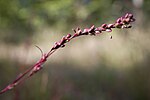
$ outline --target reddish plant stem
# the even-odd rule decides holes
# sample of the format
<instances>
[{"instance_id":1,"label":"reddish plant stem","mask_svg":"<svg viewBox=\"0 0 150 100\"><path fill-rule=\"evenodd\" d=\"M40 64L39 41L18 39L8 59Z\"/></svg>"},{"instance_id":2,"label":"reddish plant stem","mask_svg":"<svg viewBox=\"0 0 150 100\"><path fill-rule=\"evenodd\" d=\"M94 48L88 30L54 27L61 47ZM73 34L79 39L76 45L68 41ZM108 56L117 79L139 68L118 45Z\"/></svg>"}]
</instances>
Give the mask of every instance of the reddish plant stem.
<instances>
[{"instance_id":1,"label":"reddish plant stem","mask_svg":"<svg viewBox=\"0 0 150 100\"><path fill-rule=\"evenodd\" d=\"M46 62L48 57L52 55L57 49L65 47L66 43L75 38L80 36L87 35L95 35L93 36L100 34L104 31L109 32L111 32L113 28L117 28L122 29L127 28L131 28L131 27L130 23L135 21L135 19L134 19L132 14L127 13L126 15L119 18L118 18L114 24L103 24L99 27L96 28L94 25L89 28L84 29L83 31L79 28L73 29L74 33L73 35L69 34L65 36L63 36L61 40L57 42L55 42L53 46L48 53L44 54L43 53L41 49L37 46L36 47L41 51L42 55L42 56L39 61L32 66L24 72L19 75L14 81L2 90L1 89L0 94L2 94L9 90L13 89L16 86L23 82L30 77L42 69L42 65Z\"/></svg>"}]
</instances>

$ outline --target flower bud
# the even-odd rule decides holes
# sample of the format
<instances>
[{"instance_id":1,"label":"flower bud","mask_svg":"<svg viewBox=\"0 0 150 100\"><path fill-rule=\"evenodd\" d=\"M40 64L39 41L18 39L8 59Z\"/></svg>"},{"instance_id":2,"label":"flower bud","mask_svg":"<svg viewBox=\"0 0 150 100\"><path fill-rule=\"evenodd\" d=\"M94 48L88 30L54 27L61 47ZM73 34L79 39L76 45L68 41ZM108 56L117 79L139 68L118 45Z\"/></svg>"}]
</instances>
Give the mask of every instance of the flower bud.
<instances>
[{"instance_id":1,"label":"flower bud","mask_svg":"<svg viewBox=\"0 0 150 100\"><path fill-rule=\"evenodd\" d=\"M106 32L112 32L112 30L110 29L106 29Z\"/></svg>"},{"instance_id":2,"label":"flower bud","mask_svg":"<svg viewBox=\"0 0 150 100\"><path fill-rule=\"evenodd\" d=\"M117 28L121 28L121 27L120 23L116 23L115 26Z\"/></svg>"},{"instance_id":3,"label":"flower bud","mask_svg":"<svg viewBox=\"0 0 150 100\"><path fill-rule=\"evenodd\" d=\"M71 34L67 34L67 36L65 38L67 39L71 37Z\"/></svg>"},{"instance_id":4,"label":"flower bud","mask_svg":"<svg viewBox=\"0 0 150 100\"><path fill-rule=\"evenodd\" d=\"M133 18L133 14L129 14L129 16L128 14L129 18Z\"/></svg>"},{"instance_id":5,"label":"flower bud","mask_svg":"<svg viewBox=\"0 0 150 100\"><path fill-rule=\"evenodd\" d=\"M114 25L112 24L108 24L107 27L110 28L114 28Z\"/></svg>"},{"instance_id":6,"label":"flower bud","mask_svg":"<svg viewBox=\"0 0 150 100\"><path fill-rule=\"evenodd\" d=\"M93 32L95 30L95 26L93 24L88 31L89 32Z\"/></svg>"},{"instance_id":7,"label":"flower bud","mask_svg":"<svg viewBox=\"0 0 150 100\"><path fill-rule=\"evenodd\" d=\"M125 18L128 18L129 14L127 13L125 16Z\"/></svg>"},{"instance_id":8,"label":"flower bud","mask_svg":"<svg viewBox=\"0 0 150 100\"><path fill-rule=\"evenodd\" d=\"M106 28L107 26L107 24L102 24L101 26L102 28Z\"/></svg>"},{"instance_id":9,"label":"flower bud","mask_svg":"<svg viewBox=\"0 0 150 100\"><path fill-rule=\"evenodd\" d=\"M116 22L119 23L121 22L121 19L119 17Z\"/></svg>"}]
</instances>

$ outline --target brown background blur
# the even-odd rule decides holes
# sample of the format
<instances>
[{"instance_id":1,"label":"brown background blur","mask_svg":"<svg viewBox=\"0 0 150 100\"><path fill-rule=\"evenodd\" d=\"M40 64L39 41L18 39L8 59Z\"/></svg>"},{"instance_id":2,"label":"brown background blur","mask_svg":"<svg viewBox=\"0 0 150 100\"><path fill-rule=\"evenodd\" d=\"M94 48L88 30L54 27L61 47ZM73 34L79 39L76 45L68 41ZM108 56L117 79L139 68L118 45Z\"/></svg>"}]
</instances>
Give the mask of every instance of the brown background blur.
<instances>
[{"instance_id":1,"label":"brown background blur","mask_svg":"<svg viewBox=\"0 0 150 100\"><path fill-rule=\"evenodd\" d=\"M11 0L0 0L0 89L2 89L14 80L19 73L24 71L35 63L41 57L40 51L33 45L38 45L45 53L52 47L54 42L60 40L62 36L72 32L72 28L80 27L83 28L89 27L92 25L99 26L104 23L112 23L119 17L128 12L134 14L136 21L131 29L122 29L124 30L114 29L112 33L108 33L104 32L104 34L96 36L84 36L73 40L67 44L65 48L59 50L52 55L44 65L44 69L36 74L25 82L14 89L5 93L5 94L0 95L0 100L150 100L150 33L150 24L149 20L150 16L150 0ZM110 39L111 34L113 38Z\"/></svg>"}]
</instances>

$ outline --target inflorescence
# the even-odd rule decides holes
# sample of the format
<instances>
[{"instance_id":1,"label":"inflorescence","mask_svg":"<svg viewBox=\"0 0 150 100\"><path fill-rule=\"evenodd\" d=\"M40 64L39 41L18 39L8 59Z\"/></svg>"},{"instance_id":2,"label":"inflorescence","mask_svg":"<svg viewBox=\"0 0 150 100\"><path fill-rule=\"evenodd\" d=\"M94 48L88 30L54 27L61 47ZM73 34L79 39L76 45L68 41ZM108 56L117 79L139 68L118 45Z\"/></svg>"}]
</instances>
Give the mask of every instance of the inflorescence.
<instances>
[{"instance_id":1,"label":"inflorescence","mask_svg":"<svg viewBox=\"0 0 150 100\"><path fill-rule=\"evenodd\" d=\"M2 94L7 91L12 89L19 84L23 82L30 77L39 71L43 68L42 65L46 62L48 57L56 51L57 49L65 47L66 43L73 39L74 38L84 35L95 35L93 36L100 34L104 31L109 32L111 32L113 28L120 28L118 29L130 28L132 27L130 23L135 21L135 19L132 14L127 13L126 15L119 18L118 18L114 24L103 24L99 27L96 28L93 24L90 28L86 28L82 30L81 29L77 27L76 29L73 29L74 34L72 36L70 33L65 36L63 36L61 40L57 42L54 43L54 44L48 53L43 53L43 52L37 45L36 47L41 51L42 55L42 56L39 61L24 72L19 75L14 81L2 90L1 89L0 94Z\"/></svg>"}]
</instances>

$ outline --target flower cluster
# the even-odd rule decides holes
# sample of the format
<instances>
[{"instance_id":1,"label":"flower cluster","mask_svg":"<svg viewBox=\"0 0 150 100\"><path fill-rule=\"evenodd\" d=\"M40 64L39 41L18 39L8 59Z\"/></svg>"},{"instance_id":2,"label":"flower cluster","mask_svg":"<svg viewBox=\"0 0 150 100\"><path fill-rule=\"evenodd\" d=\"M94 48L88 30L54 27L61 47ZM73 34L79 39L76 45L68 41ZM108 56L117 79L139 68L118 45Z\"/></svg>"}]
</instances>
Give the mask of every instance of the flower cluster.
<instances>
[{"instance_id":1,"label":"flower cluster","mask_svg":"<svg viewBox=\"0 0 150 100\"><path fill-rule=\"evenodd\" d=\"M132 26L131 27L130 23L135 21L135 17L134 19L132 14L128 14L128 12L126 15L121 17L117 19L116 23L114 25L115 27L120 28L131 28Z\"/></svg>"},{"instance_id":2,"label":"flower cluster","mask_svg":"<svg viewBox=\"0 0 150 100\"><path fill-rule=\"evenodd\" d=\"M41 59L35 64L28 69L24 72L19 75L14 81L1 91L0 90L0 94L1 94L7 91L12 89L17 85L24 81L28 78L30 77L42 69L42 65L46 62L48 57L56 51L57 49L65 47L66 43L73 39L74 38L85 35L94 35L94 36L102 33L103 31L110 32L112 31L112 28L121 28L119 29L127 28L131 28L131 27L130 23L135 21L135 20L132 14L127 13L126 15L119 18L118 18L114 24L103 24L99 27L96 28L93 24L90 28L86 28L82 30L79 28L73 29L74 34L72 36L69 32L69 34L65 36L63 36L61 40L57 42L55 42L51 49L50 49L48 53L43 54L42 50L37 46L36 47L41 51L42 55Z\"/></svg>"},{"instance_id":3,"label":"flower cluster","mask_svg":"<svg viewBox=\"0 0 150 100\"><path fill-rule=\"evenodd\" d=\"M86 28L82 31L78 26L76 29L73 29L74 33L73 35L69 34L65 36L63 36L61 40L57 42L55 42L53 48L52 46L52 50L57 49L61 47L64 47L66 42L68 42L72 39L79 36L84 35L97 35L103 32L103 31L110 32L112 31L112 28L123 28L121 29L126 28L131 28L132 26L131 27L130 23L135 21L135 17L134 19L133 14L131 14L127 13L126 15L119 18L117 20L114 24L103 24L99 27L96 28L93 24L90 28Z\"/></svg>"}]
</instances>

